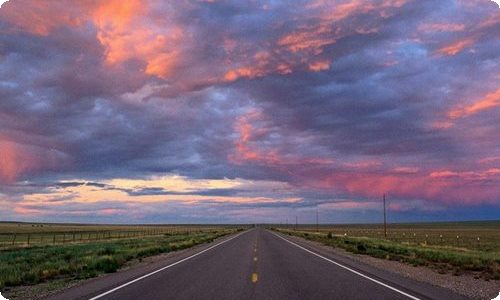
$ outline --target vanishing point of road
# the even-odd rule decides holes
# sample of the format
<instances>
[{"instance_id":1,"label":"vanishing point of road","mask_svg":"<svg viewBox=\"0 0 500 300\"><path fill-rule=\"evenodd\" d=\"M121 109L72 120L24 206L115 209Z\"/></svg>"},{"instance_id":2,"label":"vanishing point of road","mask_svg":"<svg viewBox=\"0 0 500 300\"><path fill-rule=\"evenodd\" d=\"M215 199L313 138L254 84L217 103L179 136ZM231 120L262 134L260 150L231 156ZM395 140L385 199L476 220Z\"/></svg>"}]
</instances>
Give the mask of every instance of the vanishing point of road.
<instances>
[{"instance_id":1,"label":"vanishing point of road","mask_svg":"<svg viewBox=\"0 0 500 300\"><path fill-rule=\"evenodd\" d=\"M52 300L66 299L119 300L194 299L370 299L467 299L448 290L420 282L358 263L295 238L278 234L261 228L256 228L204 245L140 268L135 268L91 280L83 284L63 291L48 298Z\"/></svg>"}]
</instances>

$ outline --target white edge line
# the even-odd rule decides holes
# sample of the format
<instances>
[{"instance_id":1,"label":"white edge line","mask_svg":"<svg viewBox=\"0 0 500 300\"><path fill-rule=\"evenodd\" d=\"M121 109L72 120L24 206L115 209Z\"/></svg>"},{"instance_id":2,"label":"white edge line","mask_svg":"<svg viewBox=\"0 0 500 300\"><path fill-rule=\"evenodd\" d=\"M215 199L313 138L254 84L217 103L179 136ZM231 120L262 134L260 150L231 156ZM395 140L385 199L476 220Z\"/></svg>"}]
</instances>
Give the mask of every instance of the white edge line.
<instances>
[{"instance_id":1,"label":"white edge line","mask_svg":"<svg viewBox=\"0 0 500 300\"><path fill-rule=\"evenodd\" d=\"M134 283L151 276L157 273L174 266L197 256L212 249L232 240L249 231L245 231L235 236L230 238L210 247L192 255L176 262L149 273L130 281L123 284L108 291L89 299L90 300L95 300L103 297L116 291Z\"/></svg>"},{"instance_id":2,"label":"white edge line","mask_svg":"<svg viewBox=\"0 0 500 300\"><path fill-rule=\"evenodd\" d=\"M338 266L358 275L362 277L392 290L410 298L416 300L421 300L421 299L400 290L384 283L380 281L363 274L353 269L334 261L303 247L273 232L272 232L274 235L295 246L307 252L323 259Z\"/></svg>"}]
</instances>

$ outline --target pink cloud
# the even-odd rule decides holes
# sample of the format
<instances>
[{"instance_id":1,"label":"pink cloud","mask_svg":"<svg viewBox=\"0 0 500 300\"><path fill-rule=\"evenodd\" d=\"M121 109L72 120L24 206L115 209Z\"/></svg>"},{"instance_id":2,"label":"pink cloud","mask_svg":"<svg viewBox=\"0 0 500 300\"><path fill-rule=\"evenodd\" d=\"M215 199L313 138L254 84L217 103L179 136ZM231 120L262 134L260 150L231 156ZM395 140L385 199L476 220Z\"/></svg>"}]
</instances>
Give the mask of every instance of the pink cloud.
<instances>
[{"instance_id":1,"label":"pink cloud","mask_svg":"<svg viewBox=\"0 0 500 300\"><path fill-rule=\"evenodd\" d=\"M455 204L462 204L497 203L500 192L500 188L496 183L500 178L499 169L489 169L481 172L466 171L462 172L445 170L432 172L428 175L422 174L402 174L395 176L382 173L372 173L359 170L352 172L338 171L324 177L304 178L302 185L322 189L330 189L337 192L343 192L352 195L361 195L365 197L379 197L384 193L390 193L396 197L406 199L419 199L431 201L437 200L442 203Z\"/></svg>"},{"instance_id":2,"label":"pink cloud","mask_svg":"<svg viewBox=\"0 0 500 300\"><path fill-rule=\"evenodd\" d=\"M495 91L487 94L484 98L480 99L469 105L464 105L458 108L456 108L449 112L448 115L451 119L456 119L466 117L487 110L493 109L500 106L500 88Z\"/></svg>"},{"instance_id":3,"label":"pink cloud","mask_svg":"<svg viewBox=\"0 0 500 300\"><path fill-rule=\"evenodd\" d=\"M14 182L23 176L31 173L35 173L44 170L48 170L63 169L68 165L69 161L68 157L64 154L54 149L48 149L37 146L17 142L11 138L4 135L0 135L0 183L10 183Z\"/></svg>"},{"instance_id":4,"label":"pink cloud","mask_svg":"<svg viewBox=\"0 0 500 300\"><path fill-rule=\"evenodd\" d=\"M16 180L19 176L25 172L38 168L39 164L38 160L20 145L9 141L4 140L0 140L0 182L12 182Z\"/></svg>"},{"instance_id":5,"label":"pink cloud","mask_svg":"<svg viewBox=\"0 0 500 300\"><path fill-rule=\"evenodd\" d=\"M475 39L471 38L463 38L465 39L458 40L453 42L438 49L437 52L438 53L442 55L453 56L459 53L468 48L472 47L475 43Z\"/></svg>"},{"instance_id":6,"label":"pink cloud","mask_svg":"<svg viewBox=\"0 0 500 300\"><path fill-rule=\"evenodd\" d=\"M457 32L464 31L465 27L465 25L463 24L451 23L426 23L418 26L418 30L420 31L427 32Z\"/></svg>"},{"instance_id":7,"label":"pink cloud","mask_svg":"<svg viewBox=\"0 0 500 300\"><path fill-rule=\"evenodd\" d=\"M234 126L236 131L239 135L239 137L235 142L236 153L235 153L229 157L234 162L239 163L251 161L275 165L279 163L281 159L276 149L259 149L257 145L254 145L256 140L265 136L269 133L269 128L265 127L264 118L264 114L257 110L253 110L238 118Z\"/></svg>"}]
</instances>

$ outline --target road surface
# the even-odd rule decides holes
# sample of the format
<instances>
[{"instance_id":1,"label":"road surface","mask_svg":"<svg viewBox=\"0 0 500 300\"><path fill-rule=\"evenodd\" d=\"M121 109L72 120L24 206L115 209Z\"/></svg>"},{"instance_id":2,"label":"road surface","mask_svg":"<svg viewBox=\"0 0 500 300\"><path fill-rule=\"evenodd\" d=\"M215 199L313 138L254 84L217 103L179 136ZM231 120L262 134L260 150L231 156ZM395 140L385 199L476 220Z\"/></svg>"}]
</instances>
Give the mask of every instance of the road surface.
<instances>
[{"instance_id":1,"label":"road surface","mask_svg":"<svg viewBox=\"0 0 500 300\"><path fill-rule=\"evenodd\" d=\"M208 245L204 245L184 254L152 266L128 272L121 272L92 280L80 286L63 291L48 298L52 300L67 299L147 300L164 299L364 299L466 299L447 290L419 282L357 263L344 257L338 257L294 238L277 234L261 228L255 228Z\"/></svg>"}]
</instances>

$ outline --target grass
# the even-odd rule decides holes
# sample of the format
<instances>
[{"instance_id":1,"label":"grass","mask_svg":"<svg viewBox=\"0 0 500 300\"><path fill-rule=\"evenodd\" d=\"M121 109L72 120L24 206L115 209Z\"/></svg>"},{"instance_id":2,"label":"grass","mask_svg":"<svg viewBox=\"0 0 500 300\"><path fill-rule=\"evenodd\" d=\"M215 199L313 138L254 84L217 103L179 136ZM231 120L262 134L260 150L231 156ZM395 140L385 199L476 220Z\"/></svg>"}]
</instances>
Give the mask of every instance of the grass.
<instances>
[{"instance_id":1,"label":"grass","mask_svg":"<svg viewBox=\"0 0 500 300\"><path fill-rule=\"evenodd\" d=\"M84 279L94 277L100 274L115 272L128 262L150 256L191 247L195 245L212 241L217 238L237 231L237 229L228 229L220 228L215 230L188 233L168 233L157 236L125 239L114 239L102 241L96 241L85 243L74 243L62 245L45 245L20 248L16 247L0 250L0 290L11 287L37 284L54 280L69 279Z\"/></svg>"},{"instance_id":2,"label":"grass","mask_svg":"<svg viewBox=\"0 0 500 300\"><path fill-rule=\"evenodd\" d=\"M465 273L473 273L477 278L500 280L500 253L492 251L488 251L472 250L464 248L457 248L449 246L435 246L411 244L404 242L364 237L356 237L341 235L337 235L330 232L315 232L285 229L279 229L273 228L273 229L286 234L300 237L319 242L334 247L341 248L349 252L360 254L364 254L384 259L394 260L410 264L416 266L426 266L434 269L440 273L451 273L455 275L459 275Z\"/></svg>"}]
</instances>

